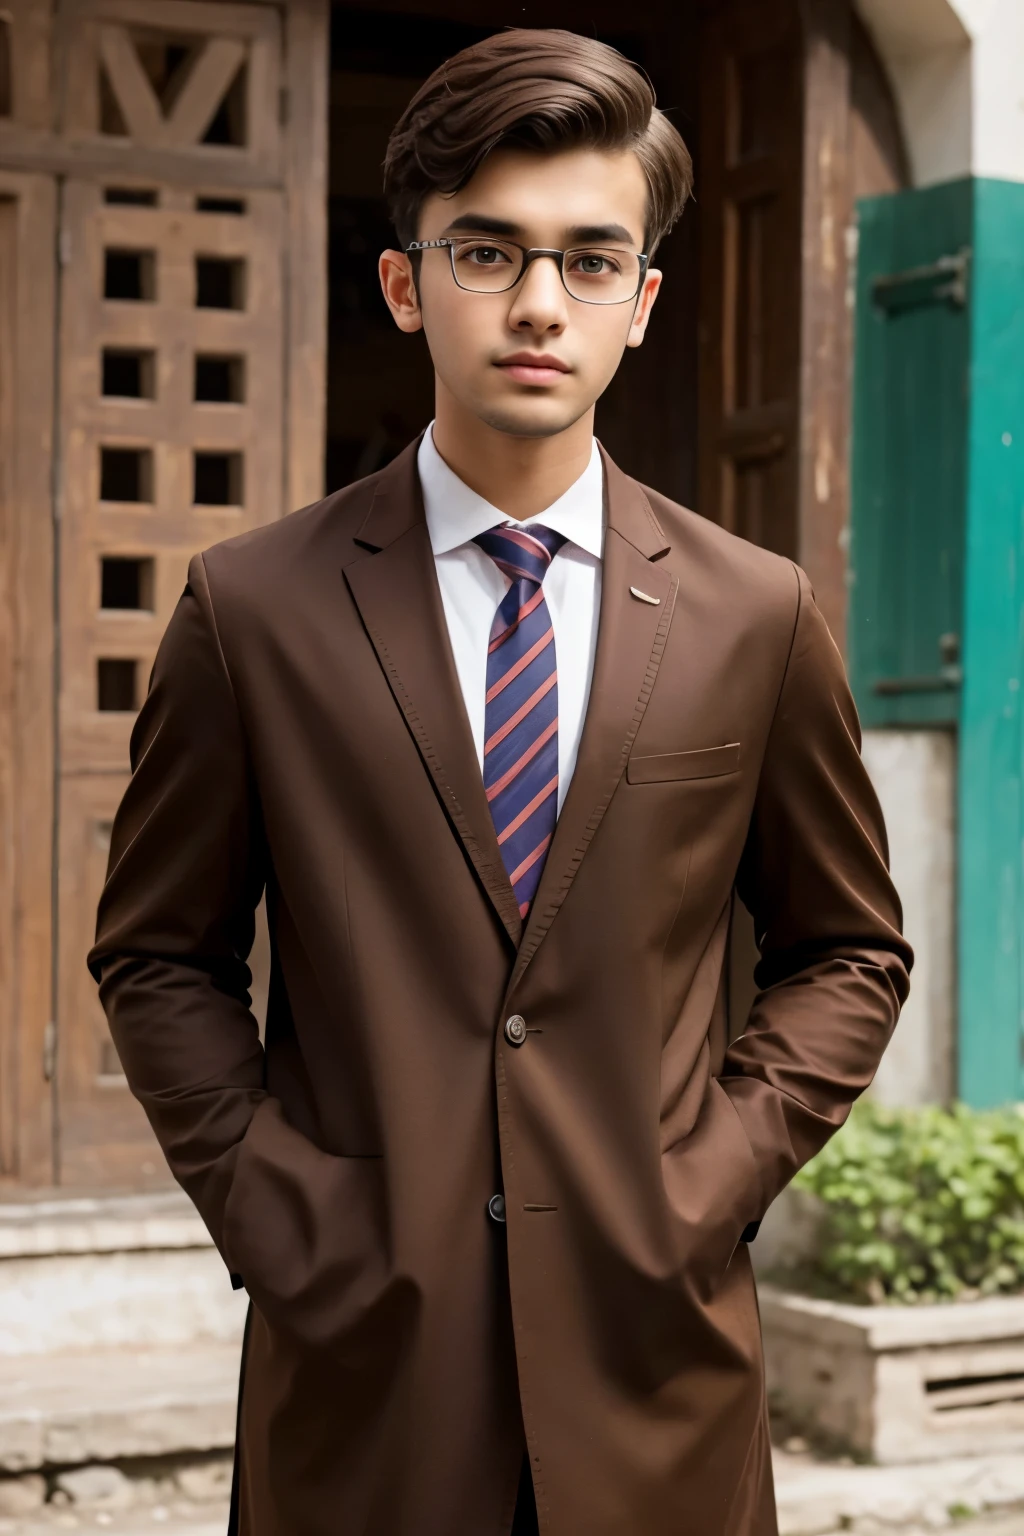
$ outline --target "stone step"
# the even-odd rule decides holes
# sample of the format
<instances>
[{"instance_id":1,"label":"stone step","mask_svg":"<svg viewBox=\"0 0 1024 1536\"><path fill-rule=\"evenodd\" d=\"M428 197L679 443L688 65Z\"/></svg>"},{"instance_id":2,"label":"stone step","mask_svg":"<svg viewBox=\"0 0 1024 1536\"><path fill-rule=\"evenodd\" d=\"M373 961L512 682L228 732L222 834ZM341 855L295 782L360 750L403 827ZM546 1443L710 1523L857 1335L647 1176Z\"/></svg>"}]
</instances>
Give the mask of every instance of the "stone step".
<instances>
[{"instance_id":1,"label":"stone step","mask_svg":"<svg viewBox=\"0 0 1024 1536\"><path fill-rule=\"evenodd\" d=\"M228 1517L227 1507L212 1513L206 1510L188 1514L159 1507L154 1511L145 1511L124 1515L112 1515L102 1510L102 1520L92 1510L75 1514L64 1509L51 1513L43 1512L30 1519L8 1520L0 1519L0 1536L52 1536L72 1530L102 1532L104 1536L224 1536Z\"/></svg>"},{"instance_id":2,"label":"stone step","mask_svg":"<svg viewBox=\"0 0 1024 1536\"><path fill-rule=\"evenodd\" d=\"M212 1241L192 1204L180 1190L150 1193L77 1196L57 1193L27 1196L0 1204L0 1260L104 1252L208 1248Z\"/></svg>"},{"instance_id":3,"label":"stone step","mask_svg":"<svg viewBox=\"0 0 1024 1536\"><path fill-rule=\"evenodd\" d=\"M246 1297L231 1290L228 1274L195 1210L180 1191L155 1194L87 1197L53 1196L0 1204L0 1357L39 1353L65 1353L101 1348L187 1346L208 1341L236 1343L244 1324Z\"/></svg>"},{"instance_id":4,"label":"stone step","mask_svg":"<svg viewBox=\"0 0 1024 1536\"><path fill-rule=\"evenodd\" d=\"M201 1346L143 1349L108 1349L70 1353L9 1356L0 1360L0 1473L21 1473L43 1467L117 1461L131 1458L176 1456L230 1449L234 1441L240 1345L212 1342Z\"/></svg>"}]
</instances>

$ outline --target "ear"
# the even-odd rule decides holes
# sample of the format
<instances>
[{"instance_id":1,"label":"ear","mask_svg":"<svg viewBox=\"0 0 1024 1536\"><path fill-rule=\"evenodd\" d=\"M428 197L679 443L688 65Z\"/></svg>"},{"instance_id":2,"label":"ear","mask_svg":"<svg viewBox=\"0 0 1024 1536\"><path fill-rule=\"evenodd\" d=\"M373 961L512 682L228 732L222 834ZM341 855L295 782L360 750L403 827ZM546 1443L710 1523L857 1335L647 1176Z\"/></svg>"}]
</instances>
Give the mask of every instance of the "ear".
<instances>
[{"instance_id":1,"label":"ear","mask_svg":"<svg viewBox=\"0 0 1024 1536\"><path fill-rule=\"evenodd\" d=\"M407 333L412 333L422 329L423 321L411 260L405 253L388 248L381 255L379 261L379 273L383 296L398 328Z\"/></svg>"},{"instance_id":2,"label":"ear","mask_svg":"<svg viewBox=\"0 0 1024 1536\"><path fill-rule=\"evenodd\" d=\"M650 269L646 274L636 305L626 344L630 347L639 347L643 341L650 315L661 286L663 275L660 270Z\"/></svg>"}]
</instances>

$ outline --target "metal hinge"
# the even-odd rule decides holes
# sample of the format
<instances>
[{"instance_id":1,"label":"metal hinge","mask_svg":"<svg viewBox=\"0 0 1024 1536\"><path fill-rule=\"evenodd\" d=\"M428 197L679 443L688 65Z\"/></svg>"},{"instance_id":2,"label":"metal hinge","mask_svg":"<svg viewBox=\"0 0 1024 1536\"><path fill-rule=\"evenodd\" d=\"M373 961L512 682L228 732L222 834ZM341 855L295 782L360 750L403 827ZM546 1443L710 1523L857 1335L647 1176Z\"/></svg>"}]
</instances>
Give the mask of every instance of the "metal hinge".
<instances>
[{"instance_id":1,"label":"metal hinge","mask_svg":"<svg viewBox=\"0 0 1024 1536\"><path fill-rule=\"evenodd\" d=\"M957 308L965 308L968 298L968 285L971 249L966 247L956 254L942 256L934 263L875 278L872 284L872 293L875 303L885 310L903 309L922 304L946 302Z\"/></svg>"},{"instance_id":2,"label":"metal hinge","mask_svg":"<svg viewBox=\"0 0 1024 1536\"><path fill-rule=\"evenodd\" d=\"M52 1081L54 1074L56 1062L57 1040L57 1029L56 1022L52 1019L47 1022L44 1030L43 1045L43 1075L46 1082Z\"/></svg>"}]
</instances>

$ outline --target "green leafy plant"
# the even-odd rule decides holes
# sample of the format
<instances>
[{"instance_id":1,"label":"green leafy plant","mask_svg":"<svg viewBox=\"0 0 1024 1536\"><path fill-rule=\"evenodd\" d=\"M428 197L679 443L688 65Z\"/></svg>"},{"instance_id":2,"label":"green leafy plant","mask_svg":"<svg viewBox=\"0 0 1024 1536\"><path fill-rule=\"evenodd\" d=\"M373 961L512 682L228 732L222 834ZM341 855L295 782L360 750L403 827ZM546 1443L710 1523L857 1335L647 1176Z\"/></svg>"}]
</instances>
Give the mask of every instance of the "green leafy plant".
<instances>
[{"instance_id":1,"label":"green leafy plant","mask_svg":"<svg viewBox=\"0 0 1024 1536\"><path fill-rule=\"evenodd\" d=\"M816 1158L797 1175L795 1184L818 1199L823 1214L813 1287L858 1302L926 1302L1024 1291L1024 1106L980 1113L964 1107L892 1110L864 1101L855 1106L848 1122Z\"/></svg>"}]
</instances>

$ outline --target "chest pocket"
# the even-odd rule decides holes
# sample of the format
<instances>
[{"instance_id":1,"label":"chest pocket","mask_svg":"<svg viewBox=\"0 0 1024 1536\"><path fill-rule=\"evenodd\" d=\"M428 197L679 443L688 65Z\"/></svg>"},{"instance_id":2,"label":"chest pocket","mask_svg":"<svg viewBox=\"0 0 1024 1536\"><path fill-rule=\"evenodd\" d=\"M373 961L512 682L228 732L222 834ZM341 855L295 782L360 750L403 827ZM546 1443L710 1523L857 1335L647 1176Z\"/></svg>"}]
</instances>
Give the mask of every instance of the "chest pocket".
<instances>
[{"instance_id":1,"label":"chest pocket","mask_svg":"<svg viewBox=\"0 0 1024 1536\"><path fill-rule=\"evenodd\" d=\"M741 743L729 744L684 752L645 756L632 755L627 762L627 782L634 784L644 784L714 777L733 773L739 770Z\"/></svg>"}]
</instances>

